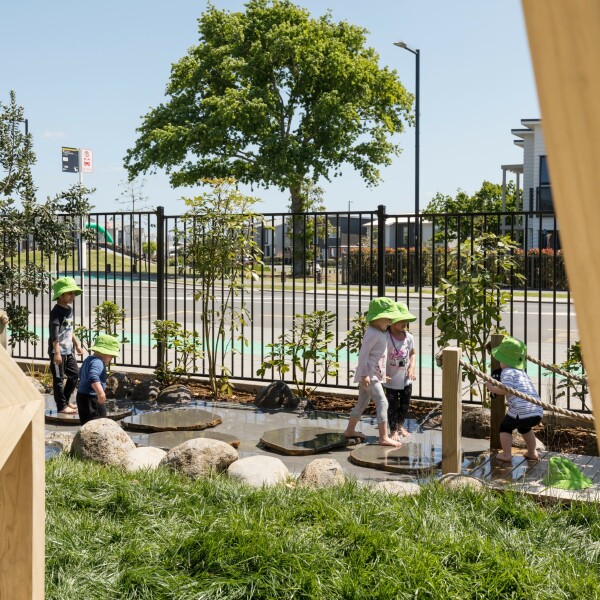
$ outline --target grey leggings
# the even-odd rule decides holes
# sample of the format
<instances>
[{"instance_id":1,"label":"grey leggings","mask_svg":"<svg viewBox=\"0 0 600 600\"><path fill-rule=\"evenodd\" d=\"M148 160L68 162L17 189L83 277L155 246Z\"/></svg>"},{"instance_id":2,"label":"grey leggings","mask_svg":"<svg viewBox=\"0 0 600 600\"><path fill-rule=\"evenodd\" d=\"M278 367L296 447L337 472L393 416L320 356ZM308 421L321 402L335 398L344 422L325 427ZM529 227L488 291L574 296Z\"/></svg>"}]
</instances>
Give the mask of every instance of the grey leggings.
<instances>
[{"instance_id":1,"label":"grey leggings","mask_svg":"<svg viewBox=\"0 0 600 600\"><path fill-rule=\"evenodd\" d=\"M370 400L374 401L376 407L378 424L383 423L387 423L388 417L388 402L381 382L377 381L371 381L368 387L359 383L359 393L357 402L350 414L351 417L359 418L367 407Z\"/></svg>"}]
</instances>

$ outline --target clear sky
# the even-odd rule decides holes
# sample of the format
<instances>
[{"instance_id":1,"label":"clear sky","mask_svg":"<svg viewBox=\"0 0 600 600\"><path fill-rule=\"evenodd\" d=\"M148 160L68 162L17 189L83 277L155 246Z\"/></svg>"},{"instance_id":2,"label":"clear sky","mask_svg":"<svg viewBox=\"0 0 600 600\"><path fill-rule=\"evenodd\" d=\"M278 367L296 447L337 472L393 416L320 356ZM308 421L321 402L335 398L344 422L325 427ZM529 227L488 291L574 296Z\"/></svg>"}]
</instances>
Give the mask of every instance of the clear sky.
<instances>
[{"instance_id":1,"label":"clear sky","mask_svg":"<svg viewBox=\"0 0 600 600\"><path fill-rule=\"evenodd\" d=\"M68 188L78 176L61 172L61 146L89 148L94 152L94 173L84 175L84 183L97 190L92 200L97 210L110 211L126 208L116 203L127 176L122 164L126 150L133 145L142 116L162 101L172 65L198 42L197 19L206 6L205 0L103 0L99 2L32 0L5 0L0 3L0 55L0 100L7 103L9 90L15 90L18 103L25 108L38 160L33 172L41 198ZM520 119L540 117L520 0L369 0L296 0L316 17L330 9L335 20L346 20L369 30L368 43L378 52L381 64L396 69L407 90L415 93L415 55L392 45L399 39L421 50L421 208L437 193L454 194L458 188L474 193L484 179L501 183L501 164L522 162L522 151L514 145L510 130L520 126ZM323 184L327 210L373 210L382 203L392 215L414 210L414 127L398 138L404 152L382 173L383 183L369 189L348 165L341 176ZM149 206L163 205L170 215L183 211L181 197L195 194L191 188L172 189L165 174L147 175L144 190ZM289 195L276 189L255 188L252 193L264 201L258 208L266 213L286 210ZM243 10L243 0L213 0L217 8Z\"/></svg>"}]
</instances>

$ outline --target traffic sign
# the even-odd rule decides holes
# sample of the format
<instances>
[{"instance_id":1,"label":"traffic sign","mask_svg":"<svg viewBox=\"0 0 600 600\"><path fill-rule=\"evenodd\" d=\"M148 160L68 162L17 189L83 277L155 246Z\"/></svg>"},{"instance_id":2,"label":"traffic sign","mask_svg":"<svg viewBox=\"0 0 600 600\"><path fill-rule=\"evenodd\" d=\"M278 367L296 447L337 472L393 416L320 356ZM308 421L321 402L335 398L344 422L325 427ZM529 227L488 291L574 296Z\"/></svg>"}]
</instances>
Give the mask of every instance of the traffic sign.
<instances>
[{"instance_id":1,"label":"traffic sign","mask_svg":"<svg viewBox=\"0 0 600 600\"><path fill-rule=\"evenodd\" d=\"M81 163L81 171L87 173L93 173L93 152L88 149L81 149L82 156Z\"/></svg>"},{"instance_id":2,"label":"traffic sign","mask_svg":"<svg viewBox=\"0 0 600 600\"><path fill-rule=\"evenodd\" d=\"M79 172L79 150L75 148L62 147L62 172L77 173Z\"/></svg>"}]
</instances>

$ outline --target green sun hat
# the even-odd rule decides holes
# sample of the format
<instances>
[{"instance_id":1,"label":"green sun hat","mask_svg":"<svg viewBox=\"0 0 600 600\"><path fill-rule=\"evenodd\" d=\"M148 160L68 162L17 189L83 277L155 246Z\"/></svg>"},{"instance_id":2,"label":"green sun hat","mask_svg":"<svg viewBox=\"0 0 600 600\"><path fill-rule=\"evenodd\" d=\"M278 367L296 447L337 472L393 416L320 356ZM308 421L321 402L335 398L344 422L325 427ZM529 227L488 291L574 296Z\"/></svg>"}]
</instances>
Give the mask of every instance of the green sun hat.
<instances>
[{"instance_id":1,"label":"green sun hat","mask_svg":"<svg viewBox=\"0 0 600 600\"><path fill-rule=\"evenodd\" d=\"M384 318L391 319L393 321L399 320L399 312L395 302L389 298L379 297L371 300L366 318L369 323L375 319Z\"/></svg>"},{"instance_id":2,"label":"green sun hat","mask_svg":"<svg viewBox=\"0 0 600 600\"><path fill-rule=\"evenodd\" d=\"M498 347L492 349L492 354L494 358L500 362L517 369L524 370L526 367L526 361L527 349L524 343L510 336L506 336Z\"/></svg>"},{"instance_id":3,"label":"green sun hat","mask_svg":"<svg viewBox=\"0 0 600 600\"><path fill-rule=\"evenodd\" d=\"M394 323L401 321L414 322L412 321L418 320L416 316L409 312L407 304L400 302L396 302L396 306L400 314L400 316L391 322Z\"/></svg>"},{"instance_id":4,"label":"green sun hat","mask_svg":"<svg viewBox=\"0 0 600 600\"><path fill-rule=\"evenodd\" d=\"M97 337L92 347L90 347L90 351L95 351L104 354L112 356L118 357L120 352L120 347L118 339L111 335L106 334L102 334Z\"/></svg>"},{"instance_id":5,"label":"green sun hat","mask_svg":"<svg viewBox=\"0 0 600 600\"><path fill-rule=\"evenodd\" d=\"M570 460L561 456L552 456L549 461L547 474L542 483L548 487L570 490L579 490L589 488L592 484L591 479L582 473L578 467Z\"/></svg>"},{"instance_id":6,"label":"green sun hat","mask_svg":"<svg viewBox=\"0 0 600 600\"><path fill-rule=\"evenodd\" d=\"M75 292L75 295L79 296L82 292L82 289L78 286L74 278L70 277L62 277L53 282L53 301L59 299L62 294L70 292Z\"/></svg>"}]
</instances>

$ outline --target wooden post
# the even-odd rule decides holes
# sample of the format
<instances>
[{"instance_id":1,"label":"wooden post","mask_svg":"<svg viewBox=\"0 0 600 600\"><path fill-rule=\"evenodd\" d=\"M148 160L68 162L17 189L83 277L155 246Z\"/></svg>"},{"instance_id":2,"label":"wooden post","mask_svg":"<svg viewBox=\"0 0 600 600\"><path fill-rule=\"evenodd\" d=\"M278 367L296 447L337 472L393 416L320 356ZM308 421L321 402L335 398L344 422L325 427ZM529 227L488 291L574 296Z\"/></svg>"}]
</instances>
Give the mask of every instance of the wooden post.
<instances>
[{"instance_id":1,"label":"wooden post","mask_svg":"<svg viewBox=\"0 0 600 600\"><path fill-rule=\"evenodd\" d=\"M442 354L443 371L442 376L442 473L460 473L462 468L461 444L462 422L461 377L461 352L460 348L445 348Z\"/></svg>"},{"instance_id":2,"label":"wooden post","mask_svg":"<svg viewBox=\"0 0 600 600\"><path fill-rule=\"evenodd\" d=\"M6 312L0 309L0 345L6 349L8 348L7 341L6 322L5 324L6 316Z\"/></svg>"},{"instance_id":3,"label":"wooden post","mask_svg":"<svg viewBox=\"0 0 600 600\"><path fill-rule=\"evenodd\" d=\"M44 399L31 383L4 349L0 347L0 371L2 378L0 389L0 600L38 600L44 598L44 545L45 541L44 524L45 465L44 446Z\"/></svg>"},{"instance_id":4,"label":"wooden post","mask_svg":"<svg viewBox=\"0 0 600 600\"><path fill-rule=\"evenodd\" d=\"M490 424L491 428L490 443L490 450L496 450L501 449L499 426L505 414L505 394L495 396L497 397L491 399L491 405ZM504 337L502 334L492 334L491 339L491 347L495 348L500 345ZM500 363L491 355L491 369L492 371L500 369Z\"/></svg>"}]
</instances>

